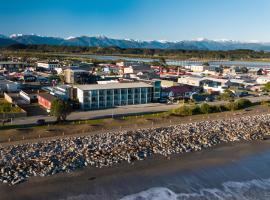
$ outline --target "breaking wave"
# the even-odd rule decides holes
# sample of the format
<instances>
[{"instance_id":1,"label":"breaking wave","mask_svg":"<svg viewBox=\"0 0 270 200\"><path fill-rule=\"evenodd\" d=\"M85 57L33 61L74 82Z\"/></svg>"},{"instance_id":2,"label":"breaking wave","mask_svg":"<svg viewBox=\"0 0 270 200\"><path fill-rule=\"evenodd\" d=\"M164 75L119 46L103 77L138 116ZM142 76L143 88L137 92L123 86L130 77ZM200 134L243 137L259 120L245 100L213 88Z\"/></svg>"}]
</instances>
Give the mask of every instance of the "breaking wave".
<instances>
[{"instance_id":1,"label":"breaking wave","mask_svg":"<svg viewBox=\"0 0 270 200\"><path fill-rule=\"evenodd\" d=\"M151 188L145 191L123 197L121 200L256 200L261 200L270 199L270 179L254 179L254 180L242 182L226 182L222 184L221 188L207 188L199 189L198 191L190 193L176 193L169 189L170 188L162 187Z\"/></svg>"}]
</instances>

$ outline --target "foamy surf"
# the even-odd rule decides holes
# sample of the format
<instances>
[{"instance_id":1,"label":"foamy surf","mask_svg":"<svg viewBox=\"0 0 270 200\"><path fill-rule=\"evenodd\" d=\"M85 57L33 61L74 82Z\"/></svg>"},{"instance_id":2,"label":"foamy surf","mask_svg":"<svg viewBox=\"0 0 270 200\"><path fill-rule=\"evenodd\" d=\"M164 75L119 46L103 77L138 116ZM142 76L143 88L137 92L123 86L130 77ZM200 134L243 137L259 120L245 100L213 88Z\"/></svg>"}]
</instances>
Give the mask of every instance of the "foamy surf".
<instances>
[{"instance_id":1,"label":"foamy surf","mask_svg":"<svg viewBox=\"0 0 270 200\"><path fill-rule=\"evenodd\" d=\"M261 200L270 199L270 179L254 179L254 180L242 182L227 182L223 183L221 188L203 188L196 192L190 193L176 193L168 188L162 187L151 188L145 191L123 197L121 200L256 200Z\"/></svg>"}]
</instances>

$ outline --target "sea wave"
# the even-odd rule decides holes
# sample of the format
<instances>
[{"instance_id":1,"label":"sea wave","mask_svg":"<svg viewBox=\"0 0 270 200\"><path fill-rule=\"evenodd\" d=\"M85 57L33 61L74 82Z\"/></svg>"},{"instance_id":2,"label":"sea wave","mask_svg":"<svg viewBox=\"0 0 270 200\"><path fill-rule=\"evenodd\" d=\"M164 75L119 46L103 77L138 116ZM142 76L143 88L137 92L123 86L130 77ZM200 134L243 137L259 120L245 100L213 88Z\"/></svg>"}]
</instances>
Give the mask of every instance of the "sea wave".
<instances>
[{"instance_id":1,"label":"sea wave","mask_svg":"<svg viewBox=\"0 0 270 200\"><path fill-rule=\"evenodd\" d=\"M261 200L270 199L270 179L255 179L250 181L240 182L235 182L231 181L223 183L220 188L202 188L195 192L189 193L176 193L168 188L164 187L159 187L151 188L145 191L123 197L121 200L256 200Z\"/></svg>"}]
</instances>

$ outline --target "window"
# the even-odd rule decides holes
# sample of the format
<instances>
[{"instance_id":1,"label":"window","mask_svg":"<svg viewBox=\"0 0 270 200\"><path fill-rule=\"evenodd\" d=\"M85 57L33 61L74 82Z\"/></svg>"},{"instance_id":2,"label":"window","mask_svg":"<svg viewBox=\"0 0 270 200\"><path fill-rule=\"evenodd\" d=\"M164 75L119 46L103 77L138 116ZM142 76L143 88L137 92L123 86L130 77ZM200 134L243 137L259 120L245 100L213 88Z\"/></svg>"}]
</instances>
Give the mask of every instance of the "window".
<instances>
[{"instance_id":1,"label":"window","mask_svg":"<svg viewBox=\"0 0 270 200\"><path fill-rule=\"evenodd\" d=\"M97 90L92 90L91 92L92 96L97 96L98 92L97 94Z\"/></svg>"},{"instance_id":2,"label":"window","mask_svg":"<svg viewBox=\"0 0 270 200\"><path fill-rule=\"evenodd\" d=\"M133 92L133 90L132 89L128 89L128 94L132 94Z\"/></svg>"},{"instance_id":3,"label":"window","mask_svg":"<svg viewBox=\"0 0 270 200\"><path fill-rule=\"evenodd\" d=\"M121 94L126 94L127 92L127 90L125 89L121 89Z\"/></svg>"},{"instance_id":4,"label":"window","mask_svg":"<svg viewBox=\"0 0 270 200\"><path fill-rule=\"evenodd\" d=\"M112 95L113 94L112 90L107 90L107 95Z\"/></svg>"},{"instance_id":5,"label":"window","mask_svg":"<svg viewBox=\"0 0 270 200\"><path fill-rule=\"evenodd\" d=\"M102 96L100 96L99 99L99 101L104 101L104 97Z\"/></svg>"},{"instance_id":6,"label":"window","mask_svg":"<svg viewBox=\"0 0 270 200\"><path fill-rule=\"evenodd\" d=\"M103 90L99 90L99 95L105 95L105 91Z\"/></svg>"}]
</instances>

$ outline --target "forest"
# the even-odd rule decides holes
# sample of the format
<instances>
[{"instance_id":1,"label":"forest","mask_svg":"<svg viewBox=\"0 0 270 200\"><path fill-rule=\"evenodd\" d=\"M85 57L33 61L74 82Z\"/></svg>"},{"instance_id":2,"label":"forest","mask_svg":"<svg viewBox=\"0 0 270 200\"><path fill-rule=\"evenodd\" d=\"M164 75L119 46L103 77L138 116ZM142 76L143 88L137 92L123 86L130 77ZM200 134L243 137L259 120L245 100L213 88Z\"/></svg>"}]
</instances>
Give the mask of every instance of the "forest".
<instances>
[{"instance_id":1,"label":"forest","mask_svg":"<svg viewBox=\"0 0 270 200\"><path fill-rule=\"evenodd\" d=\"M163 57L165 58L188 59L194 59L229 60L257 60L270 59L270 52L260 51L256 51L245 49L234 50L226 51L218 51L196 50L187 50L165 49L146 49L130 48L108 47L91 47L69 46L62 46L40 45L29 45L18 44L0 48L1 52L10 52L8 53L16 52L17 55L21 53L35 54L36 53L55 53L78 54L85 54L108 55L121 55L139 57L159 58Z\"/></svg>"}]
</instances>

